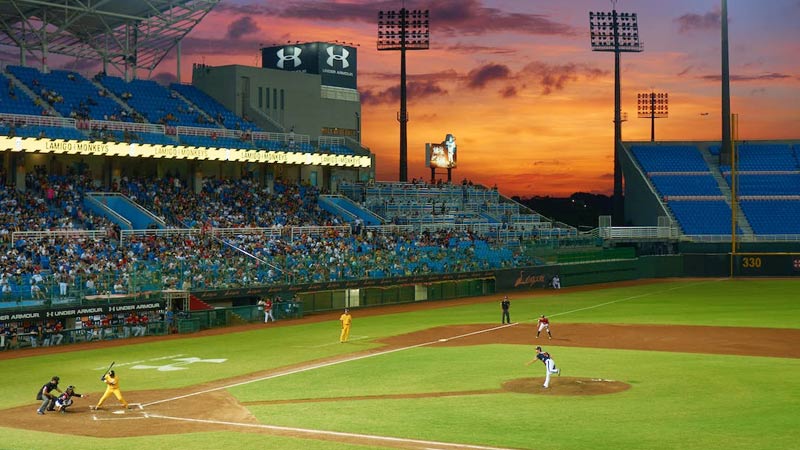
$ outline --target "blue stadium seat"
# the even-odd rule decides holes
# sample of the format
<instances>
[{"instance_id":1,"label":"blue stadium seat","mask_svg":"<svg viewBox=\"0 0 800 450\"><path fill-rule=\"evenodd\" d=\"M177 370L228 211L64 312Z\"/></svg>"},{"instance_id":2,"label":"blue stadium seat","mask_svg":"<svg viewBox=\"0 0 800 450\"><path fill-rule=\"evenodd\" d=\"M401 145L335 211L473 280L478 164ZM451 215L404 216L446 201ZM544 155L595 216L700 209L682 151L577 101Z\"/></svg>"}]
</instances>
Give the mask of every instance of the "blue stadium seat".
<instances>
[{"instance_id":1,"label":"blue stadium seat","mask_svg":"<svg viewBox=\"0 0 800 450\"><path fill-rule=\"evenodd\" d=\"M710 173L706 175L652 175L650 178L659 193L663 196L718 196L722 194L716 181Z\"/></svg>"},{"instance_id":2,"label":"blue stadium seat","mask_svg":"<svg viewBox=\"0 0 800 450\"><path fill-rule=\"evenodd\" d=\"M730 234L731 230L731 218L732 214L730 206L724 201L711 201L688 200L684 201L672 201L667 204L670 208L684 233L688 235L723 235Z\"/></svg>"},{"instance_id":3,"label":"blue stadium seat","mask_svg":"<svg viewBox=\"0 0 800 450\"><path fill-rule=\"evenodd\" d=\"M696 146L682 145L660 145L648 146L636 145L631 147L631 151L645 172L649 173L658 172L708 172L709 168Z\"/></svg>"},{"instance_id":4,"label":"blue stadium seat","mask_svg":"<svg viewBox=\"0 0 800 450\"><path fill-rule=\"evenodd\" d=\"M760 235L775 235L800 234L800 200L750 200L738 202L752 228L755 234Z\"/></svg>"}]
</instances>

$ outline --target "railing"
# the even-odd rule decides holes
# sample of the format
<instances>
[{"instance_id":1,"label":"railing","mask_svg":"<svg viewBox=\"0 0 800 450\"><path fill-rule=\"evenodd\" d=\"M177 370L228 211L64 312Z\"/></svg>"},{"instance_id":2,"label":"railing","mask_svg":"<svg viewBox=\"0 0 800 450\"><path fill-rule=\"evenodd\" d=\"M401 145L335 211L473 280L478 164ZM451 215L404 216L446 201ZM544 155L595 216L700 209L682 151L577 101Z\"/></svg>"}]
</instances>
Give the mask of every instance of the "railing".
<instances>
[{"instance_id":1,"label":"railing","mask_svg":"<svg viewBox=\"0 0 800 450\"><path fill-rule=\"evenodd\" d=\"M794 234L760 235L751 235L737 234L737 242L747 243L760 242L796 242L800 241L800 235ZM684 235L682 239L693 242L712 242L716 243L723 242L731 242L731 234L725 235Z\"/></svg>"},{"instance_id":2,"label":"railing","mask_svg":"<svg viewBox=\"0 0 800 450\"><path fill-rule=\"evenodd\" d=\"M327 146L331 146L336 145L345 146L345 140L343 137L333 136L319 136L318 141L320 146L326 145Z\"/></svg>"},{"instance_id":3,"label":"railing","mask_svg":"<svg viewBox=\"0 0 800 450\"><path fill-rule=\"evenodd\" d=\"M176 126L177 135L209 137L224 137L236 139L240 139L246 132L239 130L232 130L221 128L193 127L183 126Z\"/></svg>"},{"instance_id":4,"label":"railing","mask_svg":"<svg viewBox=\"0 0 800 450\"><path fill-rule=\"evenodd\" d=\"M349 226L302 226L300 227L291 227L288 234L292 242L297 238L304 235L315 236L319 236L332 231L344 236L349 235L351 230Z\"/></svg>"},{"instance_id":5,"label":"railing","mask_svg":"<svg viewBox=\"0 0 800 450\"><path fill-rule=\"evenodd\" d=\"M671 227L601 227L599 231L598 235L605 239L677 239L679 235L678 229Z\"/></svg>"},{"instance_id":6,"label":"railing","mask_svg":"<svg viewBox=\"0 0 800 450\"><path fill-rule=\"evenodd\" d=\"M0 120L6 122L10 125L20 124L57 127L70 128L76 128L76 119L52 116L41 116L1 113L0 114Z\"/></svg>"},{"instance_id":7,"label":"railing","mask_svg":"<svg viewBox=\"0 0 800 450\"><path fill-rule=\"evenodd\" d=\"M102 120L89 120L89 129L102 129L105 127L106 130L142 132L161 134L165 134L166 128L164 125L158 124L152 124L132 122L108 121Z\"/></svg>"},{"instance_id":8,"label":"railing","mask_svg":"<svg viewBox=\"0 0 800 450\"><path fill-rule=\"evenodd\" d=\"M65 237L68 238L79 238L100 239L108 236L107 230L65 230L26 231L16 231L12 233L12 242L18 241L19 239L32 238Z\"/></svg>"},{"instance_id":9,"label":"railing","mask_svg":"<svg viewBox=\"0 0 800 450\"><path fill-rule=\"evenodd\" d=\"M310 144L310 136L302 134L288 133L260 132L252 132L252 136L253 140L262 140L280 142L287 145L294 144Z\"/></svg>"}]
</instances>

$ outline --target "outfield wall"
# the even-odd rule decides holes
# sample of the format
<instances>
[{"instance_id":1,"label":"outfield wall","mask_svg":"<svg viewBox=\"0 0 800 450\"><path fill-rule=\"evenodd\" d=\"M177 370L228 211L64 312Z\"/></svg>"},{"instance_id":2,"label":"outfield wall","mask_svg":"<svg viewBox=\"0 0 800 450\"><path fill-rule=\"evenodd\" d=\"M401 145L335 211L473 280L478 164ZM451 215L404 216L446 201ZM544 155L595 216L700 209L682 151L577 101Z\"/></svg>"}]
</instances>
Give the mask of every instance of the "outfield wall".
<instances>
[{"instance_id":1,"label":"outfield wall","mask_svg":"<svg viewBox=\"0 0 800 450\"><path fill-rule=\"evenodd\" d=\"M281 296L284 301L274 305L275 315L282 319L301 317L305 314L338 310L348 307L356 308L481 296L493 294L551 288L552 276L559 275L562 288L643 279L693 277L728 277L732 268L736 276L751 277L800 277L800 253L746 253L733 255L718 253L689 253L678 255L642 256L636 258L507 269L492 271L370 280L259 287L194 293L216 308L211 310L189 312L190 317L178 317L179 333L263 320L263 316L256 306L258 300L265 297ZM110 298L102 302L93 301L89 310L80 305L21 308L11 309L0 315L0 322L33 322L57 318L125 311L142 308L162 309L162 302L136 303L116 303Z\"/></svg>"}]
</instances>

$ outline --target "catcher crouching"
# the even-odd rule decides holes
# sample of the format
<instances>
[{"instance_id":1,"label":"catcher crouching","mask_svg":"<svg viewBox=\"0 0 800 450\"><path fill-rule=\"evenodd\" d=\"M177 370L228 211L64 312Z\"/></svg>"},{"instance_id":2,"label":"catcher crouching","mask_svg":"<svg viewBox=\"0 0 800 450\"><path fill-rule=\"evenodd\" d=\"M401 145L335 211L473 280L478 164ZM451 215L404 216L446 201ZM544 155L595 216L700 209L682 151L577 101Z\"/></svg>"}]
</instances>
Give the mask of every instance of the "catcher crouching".
<instances>
[{"instance_id":1,"label":"catcher crouching","mask_svg":"<svg viewBox=\"0 0 800 450\"><path fill-rule=\"evenodd\" d=\"M74 390L74 386L70 386L56 399L55 406L55 410L61 412L62 414L67 412L67 408L73 404L73 400L72 397L77 397L81 398L88 397L88 395L77 393Z\"/></svg>"}]
</instances>

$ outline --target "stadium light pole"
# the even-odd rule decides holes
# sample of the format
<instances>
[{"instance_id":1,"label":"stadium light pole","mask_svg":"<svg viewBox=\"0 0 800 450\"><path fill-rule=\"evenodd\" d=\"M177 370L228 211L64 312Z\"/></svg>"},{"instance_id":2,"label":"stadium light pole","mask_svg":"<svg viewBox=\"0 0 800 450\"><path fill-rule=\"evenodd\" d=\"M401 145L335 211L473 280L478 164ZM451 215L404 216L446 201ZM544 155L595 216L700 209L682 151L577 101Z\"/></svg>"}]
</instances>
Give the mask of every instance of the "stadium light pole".
<instances>
[{"instance_id":1,"label":"stadium light pole","mask_svg":"<svg viewBox=\"0 0 800 450\"><path fill-rule=\"evenodd\" d=\"M404 7L399 10L379 11L378 22L377 51L400 51L401 62L400 67L400 110L397 119L400 124L400 146L399 181L404 182L408 181L408 165L407 122L408 122L406 80L406 50L429 50L430 42L429 10L409 10Z\"/></svg>"},{"instance_id":2,"label":"stadium light pole","mask_svg":"<svg viewBox=\"0 0 800 450\"><path fill-rule=\"evenodd\" d=\"M719 157L719 164L730 164L732 151L731 128L730 72L729 65L728 13L727 15L727 0L721 0L721 94L722 124L721 149Z\"/></svg>"},{"instance_id":3,"label":"stadium light pole","mask_svg":"<svg viewBox=\"0 0 800 450\"><path fill-rule=\"evenodd\" d=\"M614 52L615 56L615 109L614 124L615 128L614 143L614 183L613 206L613 223L620 226L624 220L622 194L622 177L620 161L621 145L621 92L620 69L620 53L625 52L643 52L643 46L639 39L637 14L633 13L618 13L614 7L611 12L589 12L591 45L593 51ZM612 0L612 5L616 5L616 0Z\"/></svg>"},{"instance_id":4,"label":"stadium light pole","mask_svg":"<svg viewBox=\"0 0 800 450\"><path fill-rule=\"evenodd\" d=\"M655 118L668 118L668 94L662 92L658 93L654 92L649 93L639 93L637 105L638 115L639 118L647 118L651 119L651 142L655 142Z\"/></svg>"}]
</instances>

